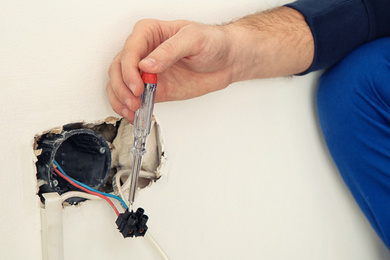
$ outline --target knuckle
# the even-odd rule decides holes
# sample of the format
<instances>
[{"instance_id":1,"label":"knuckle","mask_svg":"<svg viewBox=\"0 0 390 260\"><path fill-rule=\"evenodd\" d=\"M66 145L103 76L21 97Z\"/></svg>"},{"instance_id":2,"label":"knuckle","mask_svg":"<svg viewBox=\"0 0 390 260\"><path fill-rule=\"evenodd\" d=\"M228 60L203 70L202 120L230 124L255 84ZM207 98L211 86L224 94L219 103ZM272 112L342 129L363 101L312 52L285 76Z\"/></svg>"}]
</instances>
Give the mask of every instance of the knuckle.
<instances>
[{"instance_id":1,"label":"knuckle","mask_svg":"<svg viewBox=\"0 0 390 260\"><path fill-rule=\"evenodd\" d=\"M192 23L187 25L186 25L180 30L184 33L189 34L194 36L199 34L199 32L203 31L204 28L201 27L205 26L197 23Z\"/></svg>"},{"instance_id":2,"label":"knuckle","mask_svg":"<svg viewBox=\"0 0 390 260\"><path fill-rule=\"evenodd\" d=\"M106 91L110 99L111 98L116 98L117 94L117 92L114 86L110 81L109 83L107 83L106 87Z\"/></svg>"},{"instance_id":3,"label":"knuckle","mask_svg":"<svg viewBox=\"0 0 390 260\"><path fill-rule=\"evenodd\" d=\"M118 65L120 64L120 60L117 59L118 55L117 56L112 62L109 67L107 72L109 77L111 77L111 76L113 72L113 71L119 67Z\"/></svg>"},{"instance_id":4,"label":"knuckle","mask_svg":"<svg viewBox=\"0 0 390 260\"><path fill-rule=\"evenodd\" d=\"M113 68L111 67L113 67L113 63L111 63L111 65L109 67L107 72L108 76L110 76L112 72Z\"/></svg>"},{"instance_id":5,"label":"knuckle","mask_svg":"<svg viewBox=\"0 0 390 260\"><path fill-rule=\"evenodd\" d=\"M157 24L158 22L158 20L154 19L142 19L138 21L137 21L134 26L134 28L145 27L153 26Z\"/></svg>"},{"instance_id":6,"label":"knuckle","mask_svg":"<svg viewBox=\"0 0 390 260\"><path fill-rule=\"evenodd\" d=\"M163 43L160 47L162 51L164 51L169 54L170 53L171 53L175 50L175 46L169 41L167 41Z\"/></svg>"}]
</instances>

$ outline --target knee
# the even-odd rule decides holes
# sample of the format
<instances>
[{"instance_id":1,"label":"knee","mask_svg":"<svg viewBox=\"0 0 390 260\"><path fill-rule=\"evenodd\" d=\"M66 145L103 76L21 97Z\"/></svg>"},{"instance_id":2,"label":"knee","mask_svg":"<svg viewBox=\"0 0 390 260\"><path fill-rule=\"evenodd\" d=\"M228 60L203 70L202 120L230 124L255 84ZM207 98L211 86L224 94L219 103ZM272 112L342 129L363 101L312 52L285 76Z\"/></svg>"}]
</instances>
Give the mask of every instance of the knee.
<instances>
[{"instance_id":1,"label":"knee","mask_svg":"<svg viewBox=\"0 0 390 260\"><path fill-rule=\"evenodd\" d=\"M389 163L388 137L390 133L389 123L390 115L390 38L386 38L365 45L355 50L337 65L330 69L321 77L317 97L318 114L322 131L330 152L343 178L360 206L375 229L386 244L390 249L390 227L389 222L390 210L383 206L383 201L389 201L390 196L388 167Z\"/></svg>"},{"instance_id":2,"label":"knee","mask_svg":"<svg viewBox=\"0 0 390 260\"><path fill-rule=\"evenodd\" d=\"M331 105L335 102L340 102L340 99L344 103L352 102L356 99L365 99L379 106L390 107L390 37L371 42L360 47L351 53L340 62L330 69L321 77L318 93L318 104L322 106ZM325 99L328 102L321 102ZM333 102L329 102L331 98Z\"/></svg>"}]
</instances>

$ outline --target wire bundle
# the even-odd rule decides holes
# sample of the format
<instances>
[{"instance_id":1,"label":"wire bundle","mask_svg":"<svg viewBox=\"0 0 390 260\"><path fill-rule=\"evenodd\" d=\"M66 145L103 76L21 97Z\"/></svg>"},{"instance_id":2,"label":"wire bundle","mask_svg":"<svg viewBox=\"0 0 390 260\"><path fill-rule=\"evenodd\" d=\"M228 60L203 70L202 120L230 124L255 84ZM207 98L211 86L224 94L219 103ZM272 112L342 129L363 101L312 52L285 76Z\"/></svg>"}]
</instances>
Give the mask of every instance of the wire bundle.
<instances>
[{"instance_id":1,"label":"wire bundle","mask_svg":"<svg viewBox=\"0 0 390 260\"><path fill-rule=\"evenodd\" d=\"M130 182L131 180L130 175L132 174L132 170L128 169L120 169L114 176L112 181L112 185L114 190L114 194L115 194L120 197L128 204L129 204L129 202L127 198L129 197L130 187ZM142 170L141 169L139 176L139 177L152 180L156 178L155 174ZM127 179L126 178L123 184L122 183L122 177L124 177L125 175Z\"/></svg>"},{"instance_id":2,"label":"wire bundle","mask_svg":"<svg viewBox=\"0 0 390 260\"><path fill-rule=\"evenodd\" d=\"M128 207L124 201L119 197L108 193L101 192L90 187L72 178L66 174L59 164L55 161L54 161L53 165L53 169L55 173L75 187L80 189L87 193L101 198L107 201L113 209L115 212L117 216L119 216L119 212L115 205L113 203L108 197L114 198L114 199L118 200L125 209L128 209Z\"/></svg>"},{"instance_id":3,"label":"wire bundle","mask_svg":"<svg viewBox=\"0 0 390 260\"><path fill-rule=\"evenodd\" d=\"M68 192L62 195L62 198L65 200L72 197L83 197L90 200L91 196L102 198L107 201L113 209L118 217L119 219L120 214L118 210L113 203L109 198L113 198L119 201L125 210L129 209L127 205L122 198L108 193L101 192L86 185L74 179L67 175L58 163L55 160L53 164L53 169L55 173L75 187L87 193L83 195L83 192ZM165 260L169 260L169 258L161 247L148 231L145 235L146 241L150 244L155 252L159 255L161 259ZM120 195L123 197L122 186L128 186L126 181L124 185L120 185L120 177L126 172L122 172L116 176L119 187Z\"/></svg>"}]
</instances>

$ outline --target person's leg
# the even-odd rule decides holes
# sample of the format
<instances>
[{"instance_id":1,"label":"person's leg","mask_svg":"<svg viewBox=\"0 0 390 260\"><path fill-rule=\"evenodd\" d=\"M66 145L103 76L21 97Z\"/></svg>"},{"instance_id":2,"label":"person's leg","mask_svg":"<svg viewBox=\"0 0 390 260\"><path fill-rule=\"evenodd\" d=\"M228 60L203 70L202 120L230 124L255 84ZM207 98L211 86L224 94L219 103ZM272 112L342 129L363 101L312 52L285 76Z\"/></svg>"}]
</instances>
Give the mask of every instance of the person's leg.
<instances>
[{"instance_id":1,"label":"person's leg","mask_svg":"<svg viewBox=\"0 0 390 260\"><path fill-rule=\"evenodd\" d=\"M345 182L359 205L378 234L390 250L390 38L384 38L359 47L338 64L326 72L321 78L318 91L317 102L318 115L323 133L330 152Z\"/></svg>"}]
</instances>

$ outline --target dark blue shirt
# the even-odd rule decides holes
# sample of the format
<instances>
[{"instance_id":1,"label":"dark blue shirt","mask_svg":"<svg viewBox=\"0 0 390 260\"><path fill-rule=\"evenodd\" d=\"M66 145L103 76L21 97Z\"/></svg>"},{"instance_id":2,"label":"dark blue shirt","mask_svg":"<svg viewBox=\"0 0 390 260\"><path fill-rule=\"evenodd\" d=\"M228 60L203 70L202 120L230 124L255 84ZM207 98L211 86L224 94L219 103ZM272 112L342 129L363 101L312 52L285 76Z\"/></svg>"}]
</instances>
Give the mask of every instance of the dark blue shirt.
<instances>
[{"instance_id":1,"label":"dark blue shirt","mask_svg":"<svg viewBox=\"0 0 390 260\"><path fill-rule=\"evenodd\" d=\"M314 60L311 66L305 73L329 67L333 65L355 48L369 41L386 36L390 36L390 0L299 0L286 6L296 9L304 15L306 21L311 29L314 38L315 48Z\"/></svg>"}]
</instances>

